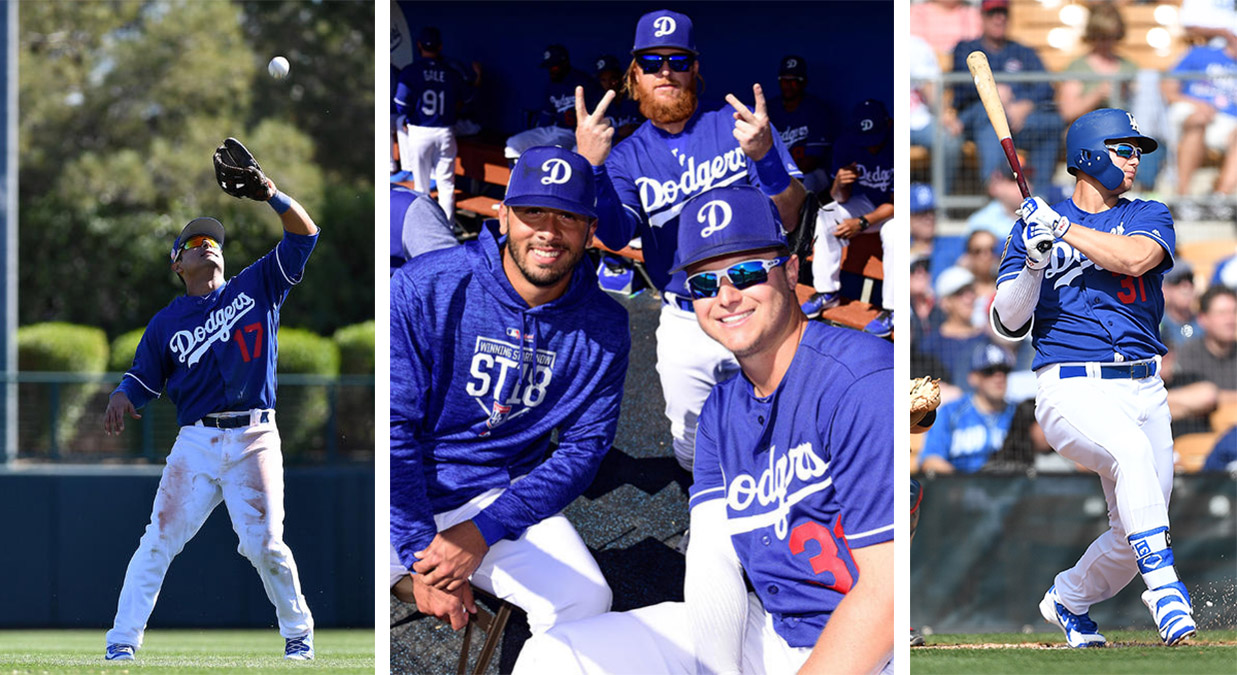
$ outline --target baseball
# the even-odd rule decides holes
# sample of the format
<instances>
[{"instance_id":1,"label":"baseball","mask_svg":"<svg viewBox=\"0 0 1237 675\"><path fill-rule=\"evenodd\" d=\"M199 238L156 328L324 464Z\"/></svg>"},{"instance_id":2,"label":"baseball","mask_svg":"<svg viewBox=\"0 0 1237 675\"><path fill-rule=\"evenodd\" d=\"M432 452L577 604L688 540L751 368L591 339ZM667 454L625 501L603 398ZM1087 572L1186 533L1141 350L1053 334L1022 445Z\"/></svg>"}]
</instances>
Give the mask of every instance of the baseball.
<instances>
[{"instance_id":1,"label":"baseball","mask_svg":"<svg viewBox=\"0 0 1237 675\"><path fill-rule=\"evenodd\" d=\"M271 77L278 79L282 79L286 77L290 70L290 65L287 59L282 56L277 56L272 58L268 65L268 71Z\"/></svg>"}]
</instances>

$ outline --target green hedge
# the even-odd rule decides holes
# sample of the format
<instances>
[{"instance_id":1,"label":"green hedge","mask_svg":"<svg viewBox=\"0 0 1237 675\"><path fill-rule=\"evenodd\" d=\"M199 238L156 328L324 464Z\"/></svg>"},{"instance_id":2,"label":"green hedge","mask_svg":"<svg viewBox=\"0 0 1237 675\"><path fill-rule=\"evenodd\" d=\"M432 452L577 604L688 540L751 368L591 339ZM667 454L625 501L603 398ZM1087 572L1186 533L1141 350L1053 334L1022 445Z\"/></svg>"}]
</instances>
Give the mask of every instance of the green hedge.
<instances>
[{"instance_id":1,"label":"green hedge","mask_svg":"<svg viewBox=\"0 0 1237 675\"><path fill-rule=\"evenodd\" d=\"M338 423L337 433L341 452L348 454L354 448L372 452L375 447L375 412L374 391L372 387L350 386L340 388L336 407ZM340 328L333 337L341 352L341 372L350 375L371 375L375 373L375 322L370 321Z\"/></svg>"},{"instance_id":2,"label":"green hedge","mask_svg":"<svg viewBox=\"0 0 1237 675\"><path fill-rule=\"evenodd\" d=\"M144 332L144 327L121 334L112 340L108 360L108 372L123 373L128 371L132 364L137 347Z\"/></svg>"},{"instance_id":3,"label":"green hedge","mask_svg":"<svg viewBox=\"0 0 1237 675\"><path fill-rule=\"evenodd\" d=\"M280 386L277 392L276 408L284 456L292 458L310 452L318 453L325 450L326 427L330 409L327 386L313 385L309 386ZM278 373L338 376L340 368L340 350L333 341L304 329L280 327L278 337Z\"/></svg>"},{"instance_id":4,"label":"green hedge","mask_svg":"<svg viewBox=\"0 0 1237 675\"><path fill-rule=\"evenodd\" d=\"M22 371L37 371L103 373L108 362L108 346L105 332L98 328L56 322L22 326L17 331L18 368ZM53 386L44 384L21 384L19 393L20 419L24 421L19 427L19 449L24 454L44 455L50 450L51 430L49 423ZM79 425L93 396L106 387L98 384L58 385L57 445L62 448L70 447L80 432Z\"/></svg>"},{"instance_id":5,"label":"green hedge","mask_svg":"<svg viewBox=\"0 0 1237 675\"><path fill-rule=\"evenodd\" d=\"M375 374L375 324L373 320L341 328L334 334L333 339L339 350L341 357L341 365L340 372L346 374Z\"/></svg>"}]
</instances>

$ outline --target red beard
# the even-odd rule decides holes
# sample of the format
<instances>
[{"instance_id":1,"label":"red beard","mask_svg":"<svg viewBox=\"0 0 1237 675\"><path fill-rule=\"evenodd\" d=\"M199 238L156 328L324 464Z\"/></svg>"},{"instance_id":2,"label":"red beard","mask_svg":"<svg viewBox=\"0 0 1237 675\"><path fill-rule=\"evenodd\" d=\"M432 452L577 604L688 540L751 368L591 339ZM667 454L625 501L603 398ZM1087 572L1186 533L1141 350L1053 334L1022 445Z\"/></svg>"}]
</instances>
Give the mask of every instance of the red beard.
<instances>
[{"instance_id":1,"label":"red beard","mask_svg":"<svg viewBox=\"0 0 1237 675\"><path fill-rule=\"evenodd\" d=\"M697 105L697 97L694 86L689 88L677 90L677 96L672 100L656 100L651 87L646 90L640 92L639 108L641 114L655 124L662 125L685 121L693 114Z\"/></svg>"}]
</instances>

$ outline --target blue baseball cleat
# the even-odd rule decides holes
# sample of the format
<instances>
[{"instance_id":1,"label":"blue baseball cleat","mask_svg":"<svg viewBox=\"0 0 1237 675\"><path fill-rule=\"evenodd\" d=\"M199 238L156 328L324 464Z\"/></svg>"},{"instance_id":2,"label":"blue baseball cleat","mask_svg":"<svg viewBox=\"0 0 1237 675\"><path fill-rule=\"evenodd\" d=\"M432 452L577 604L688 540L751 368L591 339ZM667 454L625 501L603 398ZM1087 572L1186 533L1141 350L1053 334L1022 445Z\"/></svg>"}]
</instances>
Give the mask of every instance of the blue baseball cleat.
<instances>
[{"instance_id":1,"label":"blue baseball cleat","mask_svg":"<svg viewBox=\"0 0 1237 675\"><path fill-rule=\"evenodd\" d=\"M105 655L105 660L126 660L131 661L135 659L135 647L125 644L116 644L108 644Z\"/></svg>"},{"instance_id":2,"label":"blue baseball cleat","mask_svg":"<svg viewBox=\"0 0 1237 675\"><path fill-rule=\"evenodd\" d=\"M309 661L314 659L315 655L313 643L313 634L311 632L301 636L286 639L285 656L286 660Z\"/></svg>"},{"instance_id":3,"label":"blue baseball cleat","mask_svg":"<svg viewBox=\"0 0 1237 675\"><path fill-rule=\"evenodd\" d=\"M882 310L877 316L864 327L864 331L877 337L885 338L890 336L893 331L893 318L891 310Z\"/></svg>"},{"instance_id":4,"label":"blue baseball cleat","mask_svg":"<svg viewBox=\"0 0 1237 675\"><path fill-rule=\"evenodd\" d=\"M1142 600L1151 612L1156 622L1160 636L1167 646L1174 646L1183 642L1196 635L1196 625L1192 615L1192 606L1188 592L1182 582L1178 581L1153 590L1146 591L1141 595Z\"/></svg>"},{"instance_id":5,"label":"blue baseball cleat","mask_svg":"<svg viewBox=\"0 0 1237 675\"><path fill-rule=\"evenodd\" d=\"M817 317L826 309L836 306L840 303L841 297L839 293L835 292L820 292L813 295L806 301L801 306L803 312L809 319L813 319Z\"/></svg>"},{"instance_id":6,"label":"blue baseball cleat","mask_svg":"<svg viewBox=\"0 0 1237 675\"><path fill-rule=\"evenodd\" d=\"M1098 632L1097 624L1089 618L1088 613L1074 614L1064 607L1056 593L1054 584L1046 593L1039 606L1042 615L1046 622L1059 627L1064 631L1069 646L1073 648L1102 647L1106 645L1106 638Z\"/></svg>"}]
</instances>

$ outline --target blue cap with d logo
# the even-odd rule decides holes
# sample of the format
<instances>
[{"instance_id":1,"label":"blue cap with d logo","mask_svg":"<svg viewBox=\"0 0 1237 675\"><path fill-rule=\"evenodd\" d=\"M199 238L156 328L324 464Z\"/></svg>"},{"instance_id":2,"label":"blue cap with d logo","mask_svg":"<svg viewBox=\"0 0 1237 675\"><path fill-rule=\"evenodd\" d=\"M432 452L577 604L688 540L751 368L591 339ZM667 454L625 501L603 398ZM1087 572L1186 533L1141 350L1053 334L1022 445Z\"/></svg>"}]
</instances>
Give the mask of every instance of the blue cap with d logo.
<instances>
[{"instance_id":1,"label":"blue cap with d logo","mask_svg":"<svg viewBox=\"0 0 1237 675\"><path fill-rule=\"evenodd\" d=\"M686 15L668 10L659 10L644 14L638 21L632 55L647 50L659 48L672 48L685 50L694 54L698 53L695 46L692 22Z\"/></svg>"},{"instance_id":2,"label":"blue cap with d logo","mask_svg":"<svg viewBox=\"0 0 1237 675\"><path fill-rule=\"evenodd\" d=\"M712 258L739 252L761 250L788 246L777 209L772 200L757 188L747 185L722 187L707 191L693 197L685 203L679 218L678 248L672 273L676 273L695 263Z\"/></svg>"},{"instance_id":3,"label":"blue cap with d logo","mask_svg":"<svg viewBox=\"0 0 1237 675\"><path fill-rule=\"evenodd\" d=\"M597 218L595 181L592 167L586 159L571 151L555 146L538 146L527 150L520 156L512 170L504 202L509 207L518 206L529 207L536 206L557 209L593 218Z\"/></svg>"}]
</instances>

